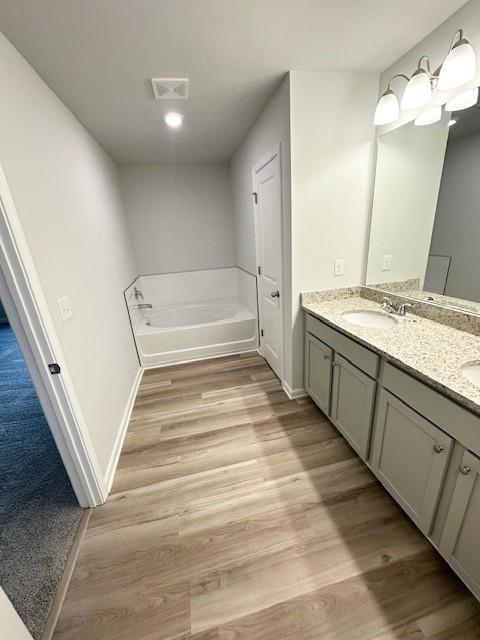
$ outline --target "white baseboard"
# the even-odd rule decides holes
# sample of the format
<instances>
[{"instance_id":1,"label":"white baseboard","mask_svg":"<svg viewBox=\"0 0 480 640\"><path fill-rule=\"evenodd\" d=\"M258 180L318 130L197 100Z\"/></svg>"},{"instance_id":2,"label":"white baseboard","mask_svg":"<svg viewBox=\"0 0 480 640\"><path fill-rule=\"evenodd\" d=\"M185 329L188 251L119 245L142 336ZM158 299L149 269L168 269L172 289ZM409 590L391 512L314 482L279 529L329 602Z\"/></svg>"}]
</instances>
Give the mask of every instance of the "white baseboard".
<instances>
[{"instance_id":1,"label":"white baseboard","mask_svg":"<svg viewBox=\"0 0 480 640\"><path fill-rule=\"evenodd\" d=\"M105 476L105 483L109 493L110 493L115 473L129 424L133 408L144 370L143 368L139 368L135 377L132 387L122 419L119 431L115 441L114 447L110 458Z\"/></svg>"},{"instance_id":2,"label":"white baseboard","mask_svg":"<svg viewBox=\"0 0 480 640\"><path fill-rule=\"evenodd\" d=\"M307 394L304 388L300 388L292 389L291 388L286 381L282 381L282 386L289 399L293 399L292 400L301 398L307 396Z\"/></svg>"}]
</instances>

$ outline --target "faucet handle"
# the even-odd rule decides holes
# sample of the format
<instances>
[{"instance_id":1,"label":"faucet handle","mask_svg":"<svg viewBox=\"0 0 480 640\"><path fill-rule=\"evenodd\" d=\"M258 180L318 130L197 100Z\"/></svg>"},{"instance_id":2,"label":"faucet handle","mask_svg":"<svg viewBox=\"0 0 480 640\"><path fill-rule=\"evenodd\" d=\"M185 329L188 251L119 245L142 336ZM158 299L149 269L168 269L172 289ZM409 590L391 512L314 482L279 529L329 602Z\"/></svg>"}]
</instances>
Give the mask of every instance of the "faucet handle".
<instances>
[{"instance_id":1,"label":"faucet handle","mask_svg":"<svg viewBox=\"0 0 480 640\"><path fill-rule=\"evenodd\" d=\"M419 303L404 303L399 306L398 310L398 314L402 316L406 315L407 309L412 309L416 307Z\"/></svg>"}]
</instances>

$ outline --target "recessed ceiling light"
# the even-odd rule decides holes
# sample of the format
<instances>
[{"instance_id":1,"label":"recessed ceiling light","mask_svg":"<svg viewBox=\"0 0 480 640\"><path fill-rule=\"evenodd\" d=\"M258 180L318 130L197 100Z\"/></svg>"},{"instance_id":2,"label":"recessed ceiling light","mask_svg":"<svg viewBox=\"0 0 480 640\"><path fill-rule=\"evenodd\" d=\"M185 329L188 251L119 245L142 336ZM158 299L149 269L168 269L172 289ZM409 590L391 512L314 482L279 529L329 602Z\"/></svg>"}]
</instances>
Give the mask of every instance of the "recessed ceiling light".
<instances>
[{"instance_id":1,"label":"recessed ceiling light","mask_svg":"<svg viewBox=\"0 0 480 640\"><path fill-rule=\"evenodd\" d=\"M167 125L172 128L176 128L180 127L183 121L184 117L182 114L175 112L169 112L164 116L164 120Z\"/></svg>"},{"instance_id":2,"label":"recessed ceiling light","mask_svg":"<svg viewBox=\"0 0 480 640\"><path fill-rule=\"evenodd\" d=\"M452 120L449 120L448 126L450 127L456 124L457 122L458 121L454 119L450 119Z\"/></svg>"}]
</instances>

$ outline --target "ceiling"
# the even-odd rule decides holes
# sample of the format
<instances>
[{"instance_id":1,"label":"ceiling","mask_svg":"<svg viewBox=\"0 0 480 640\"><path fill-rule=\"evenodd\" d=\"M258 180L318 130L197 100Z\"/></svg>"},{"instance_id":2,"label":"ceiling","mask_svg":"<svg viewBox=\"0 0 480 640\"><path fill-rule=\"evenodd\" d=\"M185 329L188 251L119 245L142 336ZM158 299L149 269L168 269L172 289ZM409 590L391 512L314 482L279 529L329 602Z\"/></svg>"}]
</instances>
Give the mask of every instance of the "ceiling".
<instances>
[{"instance_id":1,"label":"ceiling","mask_svg":"<svg viewBox=\"0 0 480 640\"><path fill-rule=\"evenodd\" d=\"M223 162L230 158L287 71L291 69L365 70L383 71L463 4L466 0L436 0L432 3L413 0L41 0L0 0L0 26L2 31L119 164L171 162ZM190 100L177 102L154 101L148 78L161 76L190 77ZM186 115L181 130L168 130L163 122L163 113L176 107Z\"/></svg>"}]
</instances>

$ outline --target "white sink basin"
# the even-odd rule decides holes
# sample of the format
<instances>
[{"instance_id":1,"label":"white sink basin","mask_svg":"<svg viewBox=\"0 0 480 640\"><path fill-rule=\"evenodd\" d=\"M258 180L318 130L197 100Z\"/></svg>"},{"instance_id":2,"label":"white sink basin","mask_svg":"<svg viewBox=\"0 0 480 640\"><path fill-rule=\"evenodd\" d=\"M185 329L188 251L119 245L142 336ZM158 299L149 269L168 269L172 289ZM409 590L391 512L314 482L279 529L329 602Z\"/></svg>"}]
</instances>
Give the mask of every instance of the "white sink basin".
<instances>
[{"instance_id":1,"label":"white sink basin","mask_svg":"<svg viewBox=\"0 0 480 640\"><path fill-rule=\"evenodd\" d=\"M397 320L392 317L385 314L386 313L371 311L353 311L342 314L342 317L348 322L354 325L373 328L391 328L397 324Z\"/></svg>"},{"instance_id":2,"label":"white sink basin","mask_svg":"<svg viewBox=\"0 0 480 640\"><path fill-rule=\"evenodd\" d=\"M461 368L462 372L465 377L476 385L480 386L480 363L476 362L465 363Z\"/></svg>"}]
</instances>

